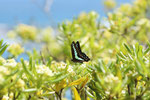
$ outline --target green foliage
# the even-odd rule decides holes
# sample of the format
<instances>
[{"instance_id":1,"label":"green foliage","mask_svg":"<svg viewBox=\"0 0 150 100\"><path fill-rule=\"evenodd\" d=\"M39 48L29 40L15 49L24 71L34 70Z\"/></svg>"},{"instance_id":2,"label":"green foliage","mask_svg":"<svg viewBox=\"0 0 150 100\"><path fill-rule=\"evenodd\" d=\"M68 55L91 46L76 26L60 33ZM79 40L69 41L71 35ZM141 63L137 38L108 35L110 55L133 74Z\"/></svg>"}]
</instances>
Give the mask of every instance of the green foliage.
<instances>
[{"instance_id":1,"label":"green foliage","mask_svg":"<svg viewBox=\"0 0 150 100\"><path fill-rule=\"evenodd\" d=\"M3 40L1 40L0 43L0 55L2 55L4 53L8 46L5 42L5 44L3 44Z\"/></svg>"},{"instance_id":2,"label":"green foliage","mask_svg":"<svg viewBox=\"0 0 150 100\"><path fill-rule=\"evenodd\" d=\"M138 44L133 45L133 46L131 49L128 45L124 44L124 47L117 53L117 57L116 61L111 63L107 65L105 65L103 61L100 60L97 64L93 65L94 66L94 70L93 68L89 68L91 69L93 80L89 84L90 89L96 92L95 96L96 98L98 94L99 95L104 99L141 99L150 98L148 97L149 91L149 69L150 65L149 61L149 53L150 53L149 47L145 50L144 51L143 47ZM147 50L148 50L149 50L148 53ZM145 53L146 50L147 53Z\"/></svg>"},{"instance_id":3,"label":"green foliage","mask_svg":"<svg viewBox=\"0 0 150 100\"><path fill-rule=\"evenodd\" d=\"M73 92L72 100L88 100L91 98L95 100L108 100L135 99L133 100L150 99L150 69L150 43L148 42L150 39L150 22L148 13L148 9L150 5L150 0L136 0L132 5L128 4L125 4L110 13L108 13L108 17L101 21L98 14L96 12L92 11L88 13L82 13L71 21L66 21L58 25L58 29L59 33L55 36L53 35L56 31L49 27L42 29L37 28L33 26L27 25L19 25L9 32L8 37L18 38L21 40L22 46L29 44L33 42L40 47L40 50L36 49L33 49L33 52L29 51L26 51L26 46L24 50L20 45L13 45L9 47L8 52L12 55L11 59L5 59L0 56L0 99L5 100L7 98L17 100L29 99L33 100L37 100L41 99L46 100L48 99L53 100L57 98L57 100L64 100L65 91L70 87ZM90 61L86 63L73 63L71 60L71 50L70 46L73 41L79 41L81 45L82 51L86 53L90 57ZM27 54L29 58L27 61L22 59L20 62L16 62L16 58L23 52ZM2 55L6 49L8 45L3 43L3 41L0 41L0 55ZM114 7L106 1L105 4L111 7L107 9L110 9ZM112 3L116 4L114 1Z\"/></svg>"}]
</instances>

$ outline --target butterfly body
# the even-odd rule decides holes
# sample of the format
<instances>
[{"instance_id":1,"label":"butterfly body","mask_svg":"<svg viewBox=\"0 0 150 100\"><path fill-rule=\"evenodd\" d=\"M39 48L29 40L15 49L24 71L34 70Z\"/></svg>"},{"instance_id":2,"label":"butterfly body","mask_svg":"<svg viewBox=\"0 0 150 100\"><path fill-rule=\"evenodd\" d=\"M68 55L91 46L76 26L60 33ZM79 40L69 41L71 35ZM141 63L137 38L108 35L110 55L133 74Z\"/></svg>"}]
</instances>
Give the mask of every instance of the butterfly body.
<instances>
[{"instance_id":1,"label":"butterfly body","mask_svg":"<svg viewBox=\"0 0 150 100\"><path fill-rule=\"evenodd\" d=\"M80 62L78 63L88 62L90 59L86 54L81 51L80 45L78 41L76 43L73 41L71 45L72 59L73 62Z\"/></svg>"}]
</instances>

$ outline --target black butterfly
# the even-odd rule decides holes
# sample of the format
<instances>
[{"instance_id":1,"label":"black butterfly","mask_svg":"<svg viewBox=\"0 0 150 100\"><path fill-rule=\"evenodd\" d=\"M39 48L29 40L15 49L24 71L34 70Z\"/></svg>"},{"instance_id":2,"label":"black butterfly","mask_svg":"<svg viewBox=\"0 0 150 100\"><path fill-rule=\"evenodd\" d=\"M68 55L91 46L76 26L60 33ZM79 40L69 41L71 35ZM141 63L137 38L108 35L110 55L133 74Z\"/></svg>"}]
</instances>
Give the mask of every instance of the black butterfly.
<instances>
[{"instance_id":1,"label":"black butterfly","mask_svg":"<svg viewBox=\"0 0 150 100\"><path fill-rule=\"evenodd\" d=\"M71 45L72 57L72 61L74 62L78 62L83 63L84 62L88 62L90 59L86 54L81 51L80 45L78 41L76 43L73 41Z\"/></svg>"}]
</instances>

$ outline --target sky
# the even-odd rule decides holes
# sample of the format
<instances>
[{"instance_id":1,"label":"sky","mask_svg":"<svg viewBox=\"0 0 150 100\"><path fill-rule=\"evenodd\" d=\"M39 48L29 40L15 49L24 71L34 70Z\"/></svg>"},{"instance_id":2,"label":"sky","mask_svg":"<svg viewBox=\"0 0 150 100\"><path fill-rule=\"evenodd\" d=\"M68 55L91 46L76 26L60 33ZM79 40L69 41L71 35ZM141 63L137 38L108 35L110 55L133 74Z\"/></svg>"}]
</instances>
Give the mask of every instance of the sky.
<instances>
[{"instance_id":1,"label":"sky","mask_svg":"<svg viewBox=\"0 0 150 100\"><path fill-rule=\"evenodd\" d=\"M102 0L53 0L51 6L50 5L50 10L47 15L42 9L44 4L45 4L45 0L0 0L0 24L9 25L11 26L20 23L31 24L35 24L41 26L42 26L61 23L61 22L66 20L70 20L74 17L78 16L81 12L89 12L94 10L94 11L98 12L100 16L105 16L104 8ZM116 0L118 4L119 5L123 3L129 3L133 1L134 0Z\"/></svg>"}]
</instances>

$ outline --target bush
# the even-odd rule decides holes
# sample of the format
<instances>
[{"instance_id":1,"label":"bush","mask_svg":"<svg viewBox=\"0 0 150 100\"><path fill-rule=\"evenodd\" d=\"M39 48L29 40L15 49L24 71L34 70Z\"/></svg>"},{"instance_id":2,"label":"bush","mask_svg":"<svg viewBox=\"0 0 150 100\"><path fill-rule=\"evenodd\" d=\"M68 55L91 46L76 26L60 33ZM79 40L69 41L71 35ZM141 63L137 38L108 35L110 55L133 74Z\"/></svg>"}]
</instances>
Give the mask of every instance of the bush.
<instances>
[{"instance_id":1,"label":"bush","mask_svg":"<svg viewBox=\"0 0 150 100\"><path fill-rule=\"evenodd\" d=\"M93 11L88 13L82 13L76 18L71 21L67 21L59 24L57 31L49 27L42 29L27 25L19 25L8 33L8 36L14 38L14 37L21 40L19 44L14 44L8 48L9 56L4 58L5 57L0 56L0 99L5 100L9 99L18 100L37 100L41 99L46 100L55 100L56 98L59 100L64 100L65 95L67 95L65 91L71 88L72 94L72 100L88 100L92 99L99 100L131 99L139 100L144 99L150 99L150 85L149 87L150 79L150 43L148 42L150 39L150 23L148 11L150 4L149 0L136 0L133 5L125 4L110 13L108 13L108 17L104 19L106 21L101 22L97 13ZM91 60L86 63L75 63L71 61L71 48L70 48L72 41L80 41L81 47L84 52L89 56ZM2 55L8 46L1 41L0 44L0 55ZM23 52L28 57L27 61L22 59L17 62L18 59ZM26 49L33 45L38 45L39 49L33 49L33 52L29 51ZM55 36L52 34L58 31L60 32ZM24 49L21 45L25 46Z\"/></svg>"}]
</instances>

